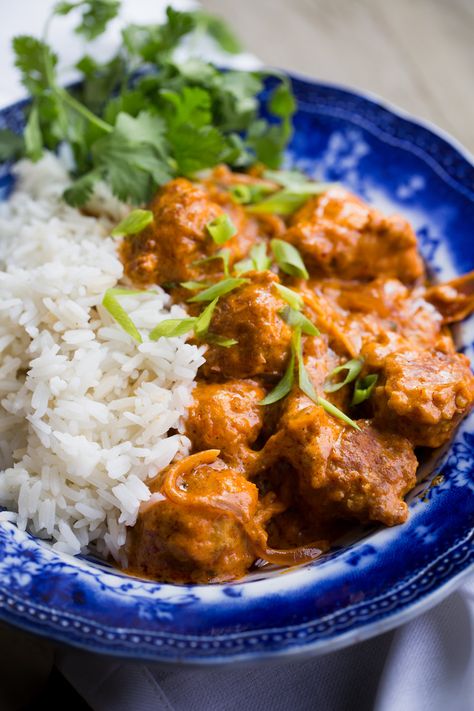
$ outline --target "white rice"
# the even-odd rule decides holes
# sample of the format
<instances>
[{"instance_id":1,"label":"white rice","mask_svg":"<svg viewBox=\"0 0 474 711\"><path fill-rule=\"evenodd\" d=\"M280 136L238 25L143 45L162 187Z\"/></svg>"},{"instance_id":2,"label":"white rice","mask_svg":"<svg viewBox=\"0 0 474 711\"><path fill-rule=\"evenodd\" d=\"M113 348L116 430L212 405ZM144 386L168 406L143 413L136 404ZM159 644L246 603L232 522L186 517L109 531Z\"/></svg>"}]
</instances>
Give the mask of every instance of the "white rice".
<instances>
[{"instance_id":1,"label":"white rice","mask_svg":"<svg viewBox=\"0 0 474 711\"><path fill-rule=\"evenodd\" d=\"M118 326L101 304L105 290L121 283L123 269L116 252L116 242L106 235L127 210L101 186L94 199L102 218L86 217L60 200L69 180L66 170L58 159L49 154L35 165L25 160L16 165L17 188L8 203L0 203L0 505L9 509L0 516L40 537L52 540L54 549L73 554L94 550L122 561L127 526L134 525L140 504L151 496L145 481L189 449L189 442L183 433L183 421L198 367L204 362L203 349L186 343L184 337L149 342L148 333L161 319L186 315L181 307L171 306L167 294L157 287L143 294L119 297L122 304L142 334L143 344L138 344Z\"/></svg>"}]
</instances>

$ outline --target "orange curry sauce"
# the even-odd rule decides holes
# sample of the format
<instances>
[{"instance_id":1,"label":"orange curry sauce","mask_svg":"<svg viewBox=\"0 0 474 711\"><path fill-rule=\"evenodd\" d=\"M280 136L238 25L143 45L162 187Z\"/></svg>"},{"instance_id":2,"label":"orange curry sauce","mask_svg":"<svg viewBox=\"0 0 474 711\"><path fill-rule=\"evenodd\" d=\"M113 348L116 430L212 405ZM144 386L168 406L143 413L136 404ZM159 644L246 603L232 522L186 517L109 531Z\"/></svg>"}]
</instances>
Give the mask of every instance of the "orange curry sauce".
<instances>
[{"instance_id":1,"label":"orange curry sauce","mask_svg":"<svg viewBox=\"0 0 474 711\"><path fill-rule=\"evenodd\" d=\"M127 277L137 286L159 284L182 304L194 294L179 285L192 279L215 282L223 277L221 259L197 263L219 251L206 226L212 220L226 212L238 231L224 246L230 250L230 265L246 257L253 245L278 237L298 249L311 278L306 280L288 276L273 263L270 270L245 272L246 283L219 299L209 327L213 334L238 341L231 348L209 343L205 363L200 369L186 426L193 454L158 474L150 485L153 495L142 508L128 539L129 572L158 580L182 582L218 582L242 577L258 559L287 566L317 557L348 524L374 522L391 526L405 522L409 511L403 497L415 486L417 466L416 447L436 448L447 442L474 402L474 380L467 357L457 352L446 324L465 318L474 308L474 274L443 285L427 286L423 262L418 253L416 237L409 223L398 215L387 217L339 186L309 200L289 218L255 212L233 200L229 189L237 183L279 189L256 175L233 173L221 166L197 183L179 177L160 189L150 206L155 221L140 234L123 240L121 249ZM357 422L358 430L330 414L299 390L297 373L290 394L272 405L259 404L285 373L290 359L292 330L279 313L287 305L274 285L281 283L295 291L303 298L303 313L320 330L320 336L303 336L303 361L316 392ZM328 376L335 368L353 358L364 359L360 376L378 375L371 396L359 405L351 405L354 382L331 393L324 392ZM203 308L187 304L193 316Z\"/></svg>"}]
</instances>

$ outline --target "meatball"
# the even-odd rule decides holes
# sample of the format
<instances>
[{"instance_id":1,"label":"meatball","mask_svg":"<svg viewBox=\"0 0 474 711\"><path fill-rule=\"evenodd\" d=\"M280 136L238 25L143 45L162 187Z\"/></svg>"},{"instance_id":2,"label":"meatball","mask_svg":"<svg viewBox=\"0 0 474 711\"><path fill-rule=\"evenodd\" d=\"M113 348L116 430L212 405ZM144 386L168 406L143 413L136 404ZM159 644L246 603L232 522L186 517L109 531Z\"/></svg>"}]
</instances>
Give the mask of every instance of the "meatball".
<instances>
[{"instance_id":1,"label":"meatball","mask_svg":"<svg viewBox=\"0 0 474 711\"><path fill-rule=\"evenodd\" d=\"M406 520L409 511L402 497L415 485L417 462L411 442L400 435L382 432L367 420L359 420L359 430L346 426L334 418L328 416L322 408L313 405L298 411L293 410L288 417L282 418L280 430L268 441L262 453L260 467L273 466L281 459L291 464L299 495L318 521L329 521L340 519L355 519L363 523L375 521L390 525L401 523Z\"/></svg>"},{"instance_id":2,"label":"meatball","mask_svg":"<svg viewBox=\"0 0 474 711\"><path fill-rule=\"evenodd\" d=\"M383 380L375 391L375 404L379 425L391 428L405 435L417 446L438 447L449 440L459 422L470 410L474 402L474 377L470 369L468 358L462 354L424 351L406 349L393 353L386 358L383 371Z\"/></svg>"},{"instance_id":3,"label":"meatball","mask_svg":"<svg viewBox=\"0 0 474 711\"><path fill-rule=\"evenodd\" d=\"M214 261L204 267L194 263L213 254L221 248L214 243L206 227L208 223L226 212L221 206L212 200L206 190L184 178L179 178L170 182L159 191L151 203L150 208L154 216L154 222L139 234L123 241L122 256L127 276L135 283L143 284L152 283L163 284L195 279L210 269L214 271L219 263ZM230 217L239 232L226 243L234 259L240 259L246 252L253 237L254 225L246 217L242 208L237 205L230 205Z\"/></svg>"},{"instance_id":4,"label":"meatball","mask_svg":"<svg viewBox=\"0 0 474 711\"><path fill-rule=\"evenodd\" d=\"M294 216L291 227L283 238L294 245L301 253L308 269L315 275L329 276L334 275L344 279L369 279L379 275L396 277L409 284L424 275L423 263L417 251L416 235L407 221L398 215L387 217L342 188L333 188L322 195L309 200Z\"/></svg>"},{"instance_id":5,"label":"meatball","mask_svg":"<svg viewBox=\"0 0 474 711\"><path fill-rule=\"evenodd\" d=\"M258 492L255 485L217 460L218 451L210 450L190 457L170 467L161 474L151 487L154 492L150 500L143 506L133 529L129 532L128 553L129 571L156 579L177 582L190 582L203 583L229 580L243 576L256 557L252 543L245 529L245 524L255 518L258 502Z\"/></svg>"},{"instance_id":6,"label":"meatball","mask_svg":"<svg viewBox=\"0 0 474 711\"><path fill-rule=\"evenodd\" d=\"M206 354L206 362L202 367L202 373L207 377L232 378L248 378L261 375L271 377L278 376L282 374L288 362L292 332L279 313L286 305L274 287L279 281L277 276L270 271L264 272L249 272L245 276L249 281L220 299L214 312L210 328L211 333L237 340L237 344L227 348L211 344Z\"/></svg>"},{"instance_id":7,"label":"meatball","mask_svg":"<svg viewBox=\"0 0 474 711\"><path fill-rule=\"evenodd\" d=\"M221 458L230 466L239 471L244 471L247 464L255 454L250 448L257 438L263 425L264 409L258 404L265 396L265 390L252 380L232 380L222 384L199 382L193 392L193 403L189 409L186 424L186 431L195 451L214 448L219 449Z\"/></svg>"}]
</instances>

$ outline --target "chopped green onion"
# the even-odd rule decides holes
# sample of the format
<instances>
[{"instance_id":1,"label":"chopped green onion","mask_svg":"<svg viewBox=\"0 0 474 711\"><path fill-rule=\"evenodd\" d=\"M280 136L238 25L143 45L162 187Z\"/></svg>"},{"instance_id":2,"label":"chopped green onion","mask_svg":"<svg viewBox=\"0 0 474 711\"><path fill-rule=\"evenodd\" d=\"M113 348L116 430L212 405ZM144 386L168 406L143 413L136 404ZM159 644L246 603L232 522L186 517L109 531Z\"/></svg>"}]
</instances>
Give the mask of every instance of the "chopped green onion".
<instances>
[{"instance_id":1,"label":"chopped green onion","mask_svg":"<svg viewBox=\"0 0 474 711\"><path fill-rule=\"evenodd\" d=\"M304 315L290 306L287 306L279 311L279 314L284 321L291 327L300 329L302 333L312 336L316 336L320 335L318 328Z\"/></svg>"},{"instance_id":2,"label":"chopped green onion","mask_svg":"<svg viewBox=\"0 0 474 711\"><path fill-rule=\"evenodd\" d=\"M123 287L116 287L106 290L114 296L123 296L141 294L146 293L146 291L137 289L131 289ZM152 291L147 293L153 293Z\"/></svg>"},{"instance_id":3,"label":"chopped green onion","mask_svg":"<svg viewBox=\"0 0 474 711\"><path fill-rule=\"evenodd\" d=\"M162 321L150 332L149 336L150 340L155 341L162 337L170 338L184 335L193 329L197 319L190 317L189 318L175 319L167 319Z\"/></svg>"},{"instance_id":4,"label":"chopped green onion","mask_svg":"<svg viewBox=\"0 0 474 711\"><path fill-rule=\"evenodd\" d=\"M280 269L289 275L307 279L309 275L300 254L296 248L289 243L279 239L272 239L270 243L275 259Z\"/></svg>"},{"instance_id":5,"label":"chopped green onion","mask_svg":"<svg viewBox=\"0 0 474 711\"><path fill-rule=\"evenodd\" d=\"M200 266L215 260L222 259L223 263L224 272L225 276L229 276L229 268L231 252L228 248L223 248L214 254L208 257L197 260L192 262L192 266Z\"/></svg>"},{"instance_id":6,"label":"chopped green onion","mask_svg":"<svg viewBox=\"0 0 474 711\"><path fill-rule=\"evenodd\" d=\"M303 184L307 184L311 182L309 178L303 173L297 170L267 170L263 172L263 177L268 180L272 181L286 188L292 187L296 184L300 185Z\"/></svg>"},{"instance_id":7,"label":"chopped green onion","mask_svg":"<svg viewBox=\"0 0 474 711\"><path fill-rule=\"evenodd\" d=\"M231 187L230 192L234 201L240 204L247 204L251 202L251 192L249 186L245 184L238 184Z\"/></svg>"},{"instance_id":8,"label":"chopped green onion","mask_svg":"<svg viewBox=\"0 0 474 711\"><path fill-rule=\"evenodd\" d=\"M317 395L308 373L304 365L301 338L301 333L300 329L296 329L295 334L295 349L297 354L298 364L299 388L312 400L330 414L356 429L360 429L356 422L343 413L341 410L323 398Z\"/></svg>"},{"instance_id":9,"label":"chopped green onion","mask_svg":"<svg viewBox=\"0 0 474 711\"><path fill-rule=\"evenodd\" d=\"M230 277L220 281L189 299L187 300L190 302L202 302L211 301L228 293L248 282L248 280L243 278L236 278Z\"/></svg>"},{"instance_id":10,"label":"chopped green onion","mask_svg":"<svg viewBox=\"0 0 474 711\"><path fill-rule=\"evenodd\" d=\"M254 270L254 264L252 259L247 258L235 263L233 267L233 271L238 275Z\"/></svg>"},{"instance_id":11,"label":"chopped green onion","mask_svg":"<svg viewBox=\"0 0 474 711\"><path fill-rule=\"evenodd\" d=\"M359 358L357 359L352 359L341 365L333 369L326 380L324 388L325 392L331 393L337 391L349 383L355 380L359 375L364 363L364 358ZM341 381L334 381L334 377L343 371L347 371L346 377Z\"/></svg>"},{"instance_id":12,"label":"chopped green onion","mask_svg":"<svg viewBox=\"0 0 474 711\"><path fill-rule=\"evenodd\" d=\"M213 220L207 223L206 227L213 240L217 244L223 244L229 240L233 236L237 233L237 229L227 214L224 213L220 215Z\"/></svg>"},{"instance_id":13,"label":"chopped green onion","mask_svg":"<svg viewBox=\"0 0 474 711\"><path fill-rule=\"evenodd\" d=\"M282 378L271 392L267 394L265 398L259 402L260 405L265 406L277 402L287 396L293 387L294 378L295 356L294 348L292 346L289 363L286 370Z\"/></svg>"},{"instance_id":14,"label":"chopped green onion","mask_svg":"<svg viewBox=\"0 0 474 711\"><path fill-rule=\"evenodd\" d=\"M249 257L234 264L234 270L238 275L255 269L257 271L266 271L271 265L271 258L267 255L267 251L266 243L262 242L253 246L249 253Z\"/></svg>"},{"instance_id":15,"label":"chopped green onion","mask_svg":"<svg viewBox=\"0 0 474 711\"><path fill-rule=\"evenodd\" d=\"M213 313L217 304L219 297L216 297L212 302L211 301L195 320L194 330L197 337L201 337L207 332L212 318Z\"/></svg>"},{"instance_id":16,"label":"chopped green onion","mask_svg":"<svg viewBox=\"0 0 474 711\"><path fill-rule=\"evenodd\" d=\"M248 210L257 213L274 213L282 215L288 215L293 213L307 201L311 196L323 194L334 184L328 183L295 183L289 187L273 194L264 200L249 207Z\"/></svg>"},{"instance_id":17,"label":"chopped green onion","mask_svg":"<svg viewBox=\"0 0 474 711\"><path fill-rule=\"evenodd\" d=\"M112 231L111 234L114 237L119 237L137 234L150 224L152 223L154 218L153 214L150 210L136 209L128 214Z\"/></svg>"},{"instance_id":18,"label":"chopped green onion","mask_svg":"<svg viewBox=\"0 0 474 711\"><path fill-rule=\"evenodd\" d=\"M221 336L217 334L213 334L208 332L206 336L206 341L212 344L227 348L237 344L239 342L234 339Z\"/></svg>"},{"instance_id":19,"label":"chopped green onion","mask_svg":"<svg viewBox=\"0 0 474 711\"><path fill-rule=\"evenodd\" d=\"M346 415L338 408L334 405L323 398L318 396L318 404L329 414L341 420L355 429L360 430L360 428L355 421L350 418Z\"/></svg>"},{"instance_id":20,"label":"chopped green onion","mask_svg":"<svg viewBox=\"0 0 474 711\"><path fill-rule=\"evenodd\" d=\"M142 342L142 337L132 320L119 302L116 296L136 294L141 292L137 290L130 290L119 288L111 288L106 291L102 300L102 304L107 310L113 318L125 332L129 334L133 339L140 343Z\"/></svg>"},{"instance_id":21,"label":"chopped green onion","mask_svg":"<svg viewBox=\"0 0 474 711\"><path fill-rule=\"evenodd\" d=\"M234 201L239 204L250 204L258 202L269 193L274 191L273 187L261 184L238 184L231 187L230 192Z\"/></svg>"},{"instance_id":22,"label":"chopped green onion","mask_svg":"<svg viewBox=\"0 0 474 711\"><path fill-rule=\"evenodd\" d=\"M264 271L270 268L271 262L271 258L267 254L267 246L265 242L260 242L252 247L250 251L250 257L253 263L255 270L260 271Z\"/></svg>"},{"instance_id":23,"label":"chopped green onion","mask_svg":"<svg viewBox=\"0 0 474 711\"><path fill-rule=\"evenodd\" d=\"M181 281L180 286L188 290L192 291L197 290L201 290L207 288L213 284L211 282L199 281L188 281L186 282L182 282Z\"/></svg>"},{"instance_id":24,"label":"chopped green onion","mask_svg":"<svg viewBox=\"0 0 474 711\"><path fill-rule=\"evenodd\" d=\"M289 305L294 310L298 311L302 309L304 304L302 297L298 293L291 289L280 284L275 284L275 288L276 288L280 295Z\"/></svg>"},{"instance_id":25,"label":"chopped green onion","mask_svg":"<svg viewBox=\"0 0 474 711\"><path fill-rule=\"evenodd\" d=\"M378 374L371 374L362 378L358 378L355 384L354 392L351 404L353 405L357 405L361 403L370 398L373 390L378 379Z\"/></svg>"}]
</instances>

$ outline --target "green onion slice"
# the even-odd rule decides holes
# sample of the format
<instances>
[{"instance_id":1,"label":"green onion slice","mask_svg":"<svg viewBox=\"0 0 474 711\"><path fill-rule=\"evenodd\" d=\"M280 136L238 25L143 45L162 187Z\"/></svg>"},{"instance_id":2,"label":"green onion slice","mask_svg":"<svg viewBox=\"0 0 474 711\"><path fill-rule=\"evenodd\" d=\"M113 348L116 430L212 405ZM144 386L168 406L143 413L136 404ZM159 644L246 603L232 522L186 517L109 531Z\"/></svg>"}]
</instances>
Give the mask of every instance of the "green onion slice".
<instances>
[{"instance_id":1,"label":"green onion slice","mask_svg":"<svg viewBox=\"0 0 474 711\"><path fill-rule=\"evenodd\" d=\"M188 290L193 291L198 290L202 290L211 286L212 286L212 282L198 281L188 281L186 282L180 282L180 286Z\"/></svg>"},{"instance_id":2,"label":"green onion slice","mask_svg":"<svg viewBox=\"0 0 474 711\"><path fill-rule=\"evenodd\" d=\"M181 336L191 331L195 326L196 318L188 317L190 318L174 319L167 319L162 321L150 332L149 336L150 340L155 341L162 337L168 338Z\"/></svg>"},{"instance_id":3,"label":"green onion slice","mask_svg":"<svg viewBox=\"0 0 474 711\"><path fill-rule=\"evenodd\" d=\"M253 260L249 258L247 258L235 263L233 267L233 271L238 275L251 271L255 268Z\"/></svg>"},{"instance_id":4,"label":"green onion slice","mask_svg":"<svg viewBox=\"0 0 474 711\"><path fill-rule=\"evenodd\" d=\"M329 393L335 392L356 379L359 375L364 363L364 358L359 358L357 359L352 359L341 365L333 369L326 380L324 390ZM348 371L346 377L341 381L334 381L335 376L344 371Z\"/></svg>"},{"instance_id":5,"label":"green onion slice","mask_svg":"<svg viewBox=\"0 0 474 711\"><path fill-rule=\"evenodd\" d=\"M355 385L353 396L351 404L353 405L357 405L361 403L370 398L370 397L378 379L378 374L371 374L362 378L358 378Z\"/></svg>"},{"instance_id":6,"label":"green onion slice","mask_svg":"<svg viewBox=\"0 0 474 711\"><path fill-rule=\"evenodd\" d=\"M216 297L220 297L236 289L249 281L244 278L238 278L230 277L220 281L189 299L187 300L190 302L202 302L213 301Z\"/></svg>"},{"instance_id":7,"label":"green onion slice","mask_svg":"<svg viewBox=\"0 0 474 711\"><path fill-rule=\"evenodd\" d=\"M293 187L295 184L298 185L311 183L310 179L303 173L298 170L267 170L263 172L263 177L268 180L272 181L286 188Z\"/></svg>"},{"instance_id":8,"label":"green onion slice","mask_svg":"<svg viewBox=\"0 0 474 711\"><path fill-rule=\"evenodd\" d=\"M255 270L260 271L264 271L270 268L271 262L271 258L267 254L267 246L265 242L260 242L252 247L250 251L250 257L253 263Z\"/></svg>"},{"instance_id":9,"label":"green onion slice","mask_svg":"<svg viewBox=\"0 0 474 711\"><path fill-rule=\"evenodd\" d=\"M302 297L298 293L291 289L283 285L279 284L275 284L275 287L285 302L294 310L299 311L303 308L304 304Z\"/></svg>"},{"instance_id":10,"label":"green onion slice","mask_svg":"<svg viewBox=\"0 0 474 711\"><path fill-rule=\"evenodd\" d=\"M128 214L112 231L111 234L114 237L119 237L137 234L150 224L152 223L154 218L153 213L149 210L139 209L135 209Z\"/></svg>"},{"instance_id":11,"label":"green onion slice","mask_svg":"<svg viewBox=\"0 0 474 711\"><path fill-rule=\"evenodd\" d=\"M314 336L320 335L318 328L305 316L300 312L294 309L290 306L286 306L278 312L281 317L290 327L300 329L301 332L307 335Z\"/></svg>"},{"instance_id":12,"label":"green onion slice","mask_svg":"<svg viewBox=\"0 0 474 711\"><path fill-rule=\"evenodd\" d=\"M272 239L270 243L275 259L280 269L291 276L307 279L309 275L301 256L297 249L289 243L279 239Z\"/></svg>"},{"instance_id":13,"label":"green onion slice","mask_svg":"<svg viewBox=\"0 0 474 711\"><path fill-rule=\"evenodd\" d=\"M220 245L226 242L238 232L235 226L228 215L225 213L220 215L213 220L207 223L206 227L214 242Z\"/></svg>"},{"instance_id":14,"label":"green onion slice","mask_svg":"<svg viewBox=\"0 0 474 711\"><path fill-rule=\"evenodd\" d=\"M234 271L238 274L244 273L255 269L257 271L263 271L268 270L271 265L271 259L267 254L267 249L265 241L253 246L249 253L249 257L237 262L234 266Z\"/></svg>"},{"instance_id":15,"label":"green onion slice","mask_svg":"<svg viewBox=\"0 0 474 711\"><path fill-rule=\"evenodd\" d=\"M197 260L192 262L192 266L200 266L215 260L222 259L223 263L224 272L225 276L229 276L229 266L230 262L231 252L228 248L223 248L214 254L208 257Z\"/></svg>"},{"instance_id":16,"label":"green onion slice","mask_svg":"<svg viewBox=\"0 0 474 711\"><path fill-rule=\"evenodd\" d=\"M334 185L330 183L294 183L291 186L273 194L264 200L249 207L248 210L257 213L274 213L282 215L288 215L293 213L307 201L312 196L322 194Z\"/></svg>"},{"instance_id":17,"label":"green onion slice","mask_svg":"<svg viewBox=\"0 0 474 711\"><path fill-rule=\"evenodd\" d=\"M233 199L236 203L245 205L255 203L262 200L269 193L274 192L274 188L267 185L259 184L238 184L231 187L230 192Z\"/></svg>"},{"instance_id":18,"label":"green onion slice","mask_svg":"<svg viewBox=\"0 0 474 711\"><path fill-rule=\"evenodd\" d=\"M219 299L217 296L213 301L209 303L201 313L195 320L194 330L197 337L201 337L207 333L213 314Z\"/></svg>"},{"instance_id":19,"label":"green onion slice","mask_svg":"<svg viewBox=\"0 0 474 711\"><path fill-rule=\"evenodd\" d=\"M301 334L300 330L296 328L295 335L295 346L298 362L298 366L299 388L311 399L318 405L322 407L328 413L347 424L356 429L360 429L356 422L343 413L341 410L325 399L317 395L317 394L306 369L304 365L302 349Z\"/></svg>"},{"instance_id":20,"label":"green onion slice","mask_svg":"<svg viewBox=\"0 0 474 711\"><path fill-rule=\"evenodd\" d=\"M208 343L227 348L237 344L239 342L236 340L231 338L227 338L218 334L208 333L206 335L206 340Z\"/></svg>"},{"instance_id":21,"label":"green onion slice","mask_svg":"<svg viewBox=\"0 0 474 711\"><path fill-rule=\"evenodd\" d=\"M271 392L267 394L265 398L259 402L260 405L265 406L275 403L287 396L293 387L294 378L295 356L294 348L292 346L289 363L286 370L282 378Z\"/></svg>"},{"instance_id":22,"label":"green onion slice","mask_svg":"<svg viewBox=\"0 0 474 711\"><path fill-rule=\"evenodd\" d=\"M350 418L346 415L338 408L334 405L328 401L321 397L318 397L318 404L328 413L344 422L355 429L360 430L360 428L355 421Z\"/></svg>"},{"instance_id":23,"label":"green onion slice","mask_svg":"<svg viewBox=\"0 0 474 711\"><path fill-rule=\"evenodd\" d=\"M132 320L120 303L117 298L119 296L144 293L138 290L123 289L118 287L109 289L105 293L102 302L102 304L121 328L135 340L140 343L142 342L142 337Z\"/></svg>"}]
</instances>

